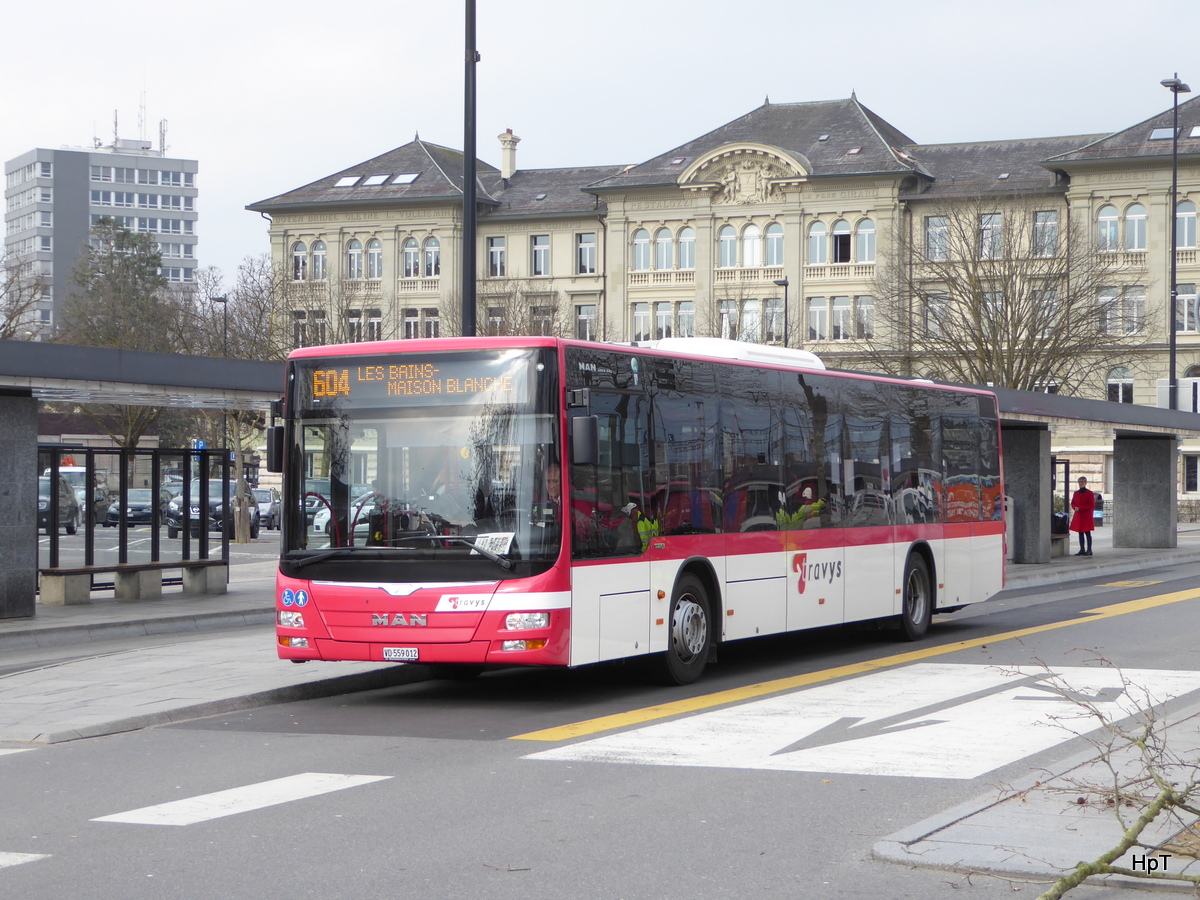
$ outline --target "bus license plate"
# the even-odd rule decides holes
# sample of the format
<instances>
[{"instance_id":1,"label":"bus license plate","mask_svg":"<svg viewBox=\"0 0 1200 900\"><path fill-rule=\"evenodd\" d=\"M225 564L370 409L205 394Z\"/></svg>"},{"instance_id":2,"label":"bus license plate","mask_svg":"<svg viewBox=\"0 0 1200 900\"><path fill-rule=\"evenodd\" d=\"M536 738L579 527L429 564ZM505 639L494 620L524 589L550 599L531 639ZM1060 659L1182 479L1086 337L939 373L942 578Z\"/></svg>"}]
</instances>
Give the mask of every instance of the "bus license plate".
<instances>
[{"instance_id":1,"label":"bus license plate","mask_svg":"<svg viewBox=\"0 0 1200 900\"><path fill-rule=\"evenodd\" d=\"M383 658L387 661L418 661L418 648L414 647L385 647L383 650Z\"/></svg>"}]
</instances>

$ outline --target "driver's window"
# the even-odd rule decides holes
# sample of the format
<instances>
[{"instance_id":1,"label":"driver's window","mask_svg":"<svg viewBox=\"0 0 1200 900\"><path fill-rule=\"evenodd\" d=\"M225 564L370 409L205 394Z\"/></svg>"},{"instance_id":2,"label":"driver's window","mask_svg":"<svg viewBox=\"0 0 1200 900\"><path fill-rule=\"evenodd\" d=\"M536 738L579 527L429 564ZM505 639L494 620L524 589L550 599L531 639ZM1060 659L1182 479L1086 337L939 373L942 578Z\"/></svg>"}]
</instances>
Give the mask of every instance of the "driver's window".
<instances>
[{"instance_id":1,"label":"driver's window","mask_svg":"<svg viewBox=\"0 0 1200 900\"><path fill-rule=\"evenodd\" d=\"M611 557L637 555L643 552L644 544L638 533L647 531L645 524L639 530L638 521L653 514L647 507L645 475L648 466L647 399L640 393L592 393L592 413L598 417L599 453L597 465L572 465L568 503L570 510L573 556L577 558Z\"/></svg>"}]
</instances>

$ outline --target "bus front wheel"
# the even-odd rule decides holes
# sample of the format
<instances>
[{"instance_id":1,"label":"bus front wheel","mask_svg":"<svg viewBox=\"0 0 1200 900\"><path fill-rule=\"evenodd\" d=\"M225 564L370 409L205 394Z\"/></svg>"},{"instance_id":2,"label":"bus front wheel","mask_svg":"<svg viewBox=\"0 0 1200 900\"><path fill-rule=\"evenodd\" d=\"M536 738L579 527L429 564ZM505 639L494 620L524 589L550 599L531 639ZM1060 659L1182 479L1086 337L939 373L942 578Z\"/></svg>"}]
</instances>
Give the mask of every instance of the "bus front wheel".
<instances>
[{"instance_id":1,"label":"bus front wheel","mask_svg":"<svg viewBox=\"0 0 1200 900\"><path fill-rule=\"evenodd\" d=\"M923 557L915 553L909 556L905 569L903 584L903 604L900 622L905 638L911 641L919 640L925 636L931 623L934 601L932 585L927 565Z\"/></svg>"},{"instance_id":2,"label":"bus front wheel","mask_svg":"<svg viewBox=\"0 0 1200 900\"><path fill-rule=\"evenodd\" d=\"M700 677L709 659L712 641L712 625L711 604L704 585L695 575L685 574L678 580L672 598L669 618L670 636L662 674L667 683L680 685L689 684Z\"/></svg>"}]
</instances>

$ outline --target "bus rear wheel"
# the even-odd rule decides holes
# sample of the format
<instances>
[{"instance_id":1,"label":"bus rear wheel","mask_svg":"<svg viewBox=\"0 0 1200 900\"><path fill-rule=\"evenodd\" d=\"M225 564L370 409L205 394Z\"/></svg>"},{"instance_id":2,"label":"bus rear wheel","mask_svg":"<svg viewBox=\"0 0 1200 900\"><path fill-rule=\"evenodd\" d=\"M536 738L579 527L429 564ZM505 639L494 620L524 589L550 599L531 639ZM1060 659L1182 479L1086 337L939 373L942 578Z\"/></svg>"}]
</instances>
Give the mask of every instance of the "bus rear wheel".
<instances>
[{"instance_id":1,"label":"bus rear wheel","mask_svg":"<svg viewBox=\"0 0 1200 900\"><path fill-rule=\"evenodd\" d=\"M934 601L932 585L927 565L923 557L915 553L909 556L905 569L903 581L903 603L900 624L906 639L912 641L920 640L926 635L931 623Z\"/></svg>"},{"instance_id":2,"label":"bus rear wheel","mask_svg":"<svg viewBox=\"0 0 1200 900\"><path fill-rule=\"evenodd\" d=\"M669 614L669 643L662 670L663 680L669 684L685 685L695 681L702 674L710 656L712 640L712 623L711 604L701 580L692 574L684 574L677 582L672 598Z\"/></svg>"}]
</instances>

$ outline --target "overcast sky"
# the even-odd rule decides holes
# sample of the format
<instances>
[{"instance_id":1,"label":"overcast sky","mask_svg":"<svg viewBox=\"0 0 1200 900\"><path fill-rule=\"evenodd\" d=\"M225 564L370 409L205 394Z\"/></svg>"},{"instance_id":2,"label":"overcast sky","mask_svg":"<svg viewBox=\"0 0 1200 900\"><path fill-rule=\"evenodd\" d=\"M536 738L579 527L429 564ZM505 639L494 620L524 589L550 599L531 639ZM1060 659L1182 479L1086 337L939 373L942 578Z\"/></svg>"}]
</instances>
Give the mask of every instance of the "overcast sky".
<instances>
[{"instance_id":1,"label":"overcast sky","mask_svg":"<svg viewBox=\"0 0 1200 900\"><path fill-rule=\"evenodd\" d=\"M479 158L499 166L498 134L511 127L520 138L519 168L638 163L698 136L762 104L846 98L854 91L861 102L919 143L935 143L1113 132L1170 108L1171 94L1158 83L1176 72L1200 92L1200 8L1194 0L911 0L902 3L877 0L757 0L753 3L705 0L477 0ZM386 4L339 4L321 0L209 0L195 5L53 0L34 19L30 7L0 35L0 83L5 86L0 158L7 160L36 147L85 147L112 140L114 110L119 112L121 137L157 140L159 120L168 120L168 154L200 161L199 263L218 266L230 281L241 259L267 252L266 222L243 206L323 177L408 142L417 131L425 141L463 147L464 0L394 0ZM43 14L51 31L30 39Z\"/></svg>"}]
</instances>

